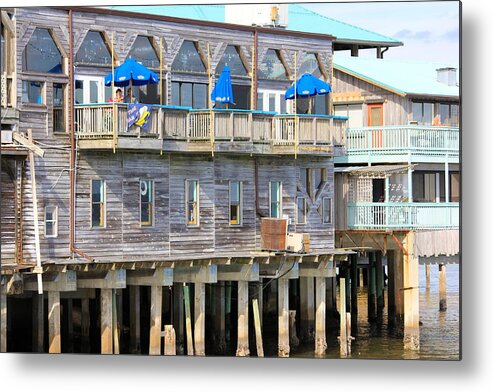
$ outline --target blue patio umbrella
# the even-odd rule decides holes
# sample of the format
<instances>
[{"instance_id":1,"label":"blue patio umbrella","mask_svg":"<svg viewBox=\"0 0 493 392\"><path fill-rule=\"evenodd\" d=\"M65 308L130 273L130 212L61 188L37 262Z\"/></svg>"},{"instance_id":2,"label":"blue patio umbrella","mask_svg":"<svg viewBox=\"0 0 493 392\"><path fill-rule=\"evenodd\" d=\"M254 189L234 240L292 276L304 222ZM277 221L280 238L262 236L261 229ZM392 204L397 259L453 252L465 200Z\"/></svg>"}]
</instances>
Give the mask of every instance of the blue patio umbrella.
<instances>
[{"instance_id":1,"label":"blue patio umbrella","mask_svg":"<svg viewBox=\"0 0 493 392\"><path fill-rule=\"evenodd\" d=\"M317 78L311 74L307 73L300 77L296 83L296 93L297 97L311 97L311 96L328 94L331 90L331 86L327 83ZM285 95L286 100L290 99L294 99L295 93L295 86L294 84L286 90Z\"/></svg>"},{"instance_id":2,"label":"blue patio umbrella","mask_svg":"<svg viewBox=\"0 0 493 392\"><path fill-rule=\"evenodd\" d=\"M211 94L211 100L215 102L220 103L226 104L230 103L234 104L233 92L231 80L230 69L228 66L224 66L224 67L214 88Z\"/></svg>"},{"instance_id":3,"label":"blue patio umbrella","mask_svg":"<svg viewBox=\"0 0 493 392\"><path fill-rule=\"evenodd\" d=\"M114 85L118 87L135 86L140 86L150 84L155 84L159 82L159 78L158 75L143 65L131 58L128 58L125 62L118 67L114 69ZM104 81L106 86L112 86L112 72L111 72L105 76Z\"/></svg>"}]
</instances>

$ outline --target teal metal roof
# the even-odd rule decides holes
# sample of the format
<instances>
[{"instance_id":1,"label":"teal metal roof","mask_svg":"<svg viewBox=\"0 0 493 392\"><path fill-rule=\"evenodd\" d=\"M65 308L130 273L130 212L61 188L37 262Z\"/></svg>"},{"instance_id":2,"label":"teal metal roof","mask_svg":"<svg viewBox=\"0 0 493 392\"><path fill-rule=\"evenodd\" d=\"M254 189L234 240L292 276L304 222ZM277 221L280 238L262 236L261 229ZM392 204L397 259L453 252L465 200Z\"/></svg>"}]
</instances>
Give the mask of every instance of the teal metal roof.
<instances>
[{"instance_id":1,"label":"teal metal roof","mask_svg":"<svg viewBox=\"0 0 493 392\"><path fill-rule=\"evenodd\" d=\"M336 54L334 57L334 68L341 70L372 83L400 94L441 96L455 97L459 96L459 86L449 86L443 83L437 82L437 68L451 67L459 69L457 65L422 62L398 61L384 59L380 59L355 57L343 57Z\"/></svg>"},{"instance_id":2,"label":"teal metal roof","mask_svg":"<svg viewBox=\"0 0 493 392\"><path fill-rule=\"evenodd\" d=\"M337 41L358 41L372 43L387 44L391 46L402 45L402 42L386 36L343 22L324 16L308 9L298 4L288 4L288 25L287 30L319 34L323 34L335 36ZM163 6L112 6L107 8L118 10L173 17L223 23L225 22L225 5L165 5Z\"/></svg>"}]
</instances>

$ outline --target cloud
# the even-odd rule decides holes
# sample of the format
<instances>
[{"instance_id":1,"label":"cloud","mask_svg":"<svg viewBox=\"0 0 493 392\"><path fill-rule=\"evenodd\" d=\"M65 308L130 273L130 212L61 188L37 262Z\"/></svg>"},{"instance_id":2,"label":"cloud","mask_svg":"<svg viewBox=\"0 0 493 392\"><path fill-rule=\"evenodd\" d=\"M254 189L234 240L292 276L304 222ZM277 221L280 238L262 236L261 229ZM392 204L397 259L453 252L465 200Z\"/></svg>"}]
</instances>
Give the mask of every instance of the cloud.
<instances>
[{"instance_id":1,"label":"cloud","mask_svg":"<svg viewBox=\"0 0 493 392\"><path fill-rule=\"evenodd\" d=\"M459 42L459 36L460 36L458 27L455 29L448 31L442 35L442 38L448 41L453 42Z\"/></svg>"},{"instance_id":2,"label":"cloud","mask_svg":"<svg viewBox=\"0 0 493 392\"><path fill-rule=\"evenodd\" d=\"M414 40L418 40L426 42L429 42L432 37L432 33L431 32L427 30L421 31L413 31L406 29L402 30L401 30L393 35L394 38L402 40L407 40L405 39Z\"/></svg>"}]
</instances>

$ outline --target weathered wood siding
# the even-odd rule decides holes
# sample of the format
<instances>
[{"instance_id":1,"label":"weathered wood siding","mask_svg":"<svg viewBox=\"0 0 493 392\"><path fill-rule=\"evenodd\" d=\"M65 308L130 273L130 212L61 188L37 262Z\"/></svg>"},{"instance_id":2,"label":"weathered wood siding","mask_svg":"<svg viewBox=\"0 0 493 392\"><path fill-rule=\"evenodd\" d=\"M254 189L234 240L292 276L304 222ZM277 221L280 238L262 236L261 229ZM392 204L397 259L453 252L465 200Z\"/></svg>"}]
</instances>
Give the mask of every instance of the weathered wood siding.
<instances>
[{"instance_id":1,"label":"weathered wood siding","mask_svg":"<svg viewBox=\"0 0 493 392\"><path fill-rule=\"evenodd\" d=\"M0 173L0 180L1 186L0 190L1 204L0 208L1 218L0 222L1 244L1 262L5 264L11 264L16 262L15 257L15 213L16 209L15 202L15 182L7 172L7 168L5 168L6 162L2 161L2 169Z\"/></svg>"},{"instance_id":2,"label":"weathered wood siding","mask_svg":"<svg viewBox=\"0 0 493 392\"><path fill-rule=\"evenodd\" d=\"M368 123L368 115L367 104L374 102L383 102L384 125L398 125L407 124L411 117L411 103L409 99L365 81L348 74L339 70L334 70L333 91L339 94L350 93L358 93L361 97L363 105L363 124L365 127ZM339 101L336 103L344 103Z\"/></svg>"}]
</instances>

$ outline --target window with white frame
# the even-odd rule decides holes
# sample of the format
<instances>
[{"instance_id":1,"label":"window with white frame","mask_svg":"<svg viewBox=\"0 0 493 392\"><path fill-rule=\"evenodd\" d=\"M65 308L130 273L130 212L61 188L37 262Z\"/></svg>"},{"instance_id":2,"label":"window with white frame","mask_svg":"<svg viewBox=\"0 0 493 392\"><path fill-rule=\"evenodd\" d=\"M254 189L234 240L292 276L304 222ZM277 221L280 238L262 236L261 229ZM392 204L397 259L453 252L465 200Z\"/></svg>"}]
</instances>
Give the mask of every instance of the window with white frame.
<instances>
[{"instance_id":1,"label":"window with white frame","mask_svg":"<svg viewBox=\"0 0 493 392\"><path fill-rule=\"evenodd\" d=\"M57 237L58 233L58 211L57 206L45 206L45 229L44 235L45 233L45 238L53 238Z\"/></svg>"},{"instance_id":2,"label":"window with white frame","mask_svg":"<svg viewBox=\"0 0 493 392\"><path fill-rule=\"evenodd\" d=\"M198 180L186 180L186 219L187 225L194 226L199 225L199 184Z\"/></svg>"},{"instance_id":3,"label":"window with white frame","mask_svg":"<svg viewBox=\"0 0 493 392\"><path fill-rule=\"evenodd\" d=\"M282 218L282 182L278 181L270 181L270 212L269 216L272 218Z\"/></svg>"},{"instance_id":4,"label":"window with white frame","mask_svg":"<svg viewBox=\"0 0 493 392\"><path fill-rule=\"evenodd\" d=\"M154 213L154 180L140 180L140 220L141 226L152 226L154 221L153 217Z\"/></svg>"},{"instance_id":5,"label":"window with white frame","mask_svg":"<svg viewBox=\"0 0 493 392\"><path fill-rule=\"evenodd\" d=\"M91 182L91 225L93 228L104 227L105 225L105 206L106 202L105 191L105 181L100 179L93 179Z\"/></svg>"},{"instance_id":6,"label":"window with white frame","mask_svg":"<svg viewBox=\"0 0 493 392\"><path fill-rule=\"evenodd\" d=\"M242 225L242 182L238 181L230 181L229 192L229 211L230 216L229 219L230 225Z\"/></svg>"}]
</instances>

